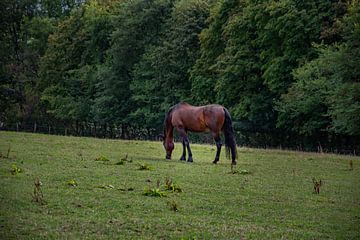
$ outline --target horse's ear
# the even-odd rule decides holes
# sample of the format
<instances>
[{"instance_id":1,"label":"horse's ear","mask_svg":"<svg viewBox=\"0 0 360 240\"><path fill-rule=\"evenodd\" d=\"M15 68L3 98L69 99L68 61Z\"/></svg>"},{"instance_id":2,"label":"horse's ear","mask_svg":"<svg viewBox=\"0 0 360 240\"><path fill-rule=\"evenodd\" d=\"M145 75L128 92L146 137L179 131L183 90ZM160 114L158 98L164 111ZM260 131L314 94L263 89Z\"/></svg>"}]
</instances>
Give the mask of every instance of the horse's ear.
<instances>
[{"instance_id":1,"label":"horse's ear","mask_svg":"<svg viewBox=\"0 0 360 240\"><path fill-rule=\"evenodd\" d=\"M159 134L158 136L159 140L164 141L165 138L163 134Z\"/></svg>"}]
</instances>

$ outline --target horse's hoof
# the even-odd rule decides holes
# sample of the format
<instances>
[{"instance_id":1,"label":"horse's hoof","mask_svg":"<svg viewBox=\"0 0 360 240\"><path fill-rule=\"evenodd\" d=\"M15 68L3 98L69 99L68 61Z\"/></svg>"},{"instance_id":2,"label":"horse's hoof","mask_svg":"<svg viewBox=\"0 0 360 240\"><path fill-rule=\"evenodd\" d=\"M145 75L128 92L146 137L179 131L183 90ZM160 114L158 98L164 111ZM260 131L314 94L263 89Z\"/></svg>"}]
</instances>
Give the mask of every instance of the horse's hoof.
<instances>
[{"instance_id":1,"label":"horse's hoof","mask_svg":"<svg viewBox=\"0 0 360 240\"><path fill-rule=\"evenodd\" d=\"M232 165L237 165L237 161L235 159L233 162L232 160Z\"/></svg>"},{"instance_id":2,"label":"horse's hoof","mask_svg":"<svg viewBox=\"0 0 360 240\"><path fill-rule=\"evenodd\" d=\"M182 161L186 161L186 159L183 155L180 159Z\"/></svg>"},{"instance_id":3,"label":"horse's hoof","mask_svg":"<svg viewBox=\"0 0 360 240\"><path fill-rule=\"evenodd\" d=\"M191 159L190 157L188 160L189 163L192 163L193 161L192 157Z\"/></svg>"},{"instance_id":4,"label":"horse's hoof","mask_svg":"<svg viewBox=\"0 0 360 240\"><path fill-rule=\"evenodd\" d=\"M214 160L213 163L213 164L217 164L218 162L218 160Z\"/></svg>"}]
</instances>

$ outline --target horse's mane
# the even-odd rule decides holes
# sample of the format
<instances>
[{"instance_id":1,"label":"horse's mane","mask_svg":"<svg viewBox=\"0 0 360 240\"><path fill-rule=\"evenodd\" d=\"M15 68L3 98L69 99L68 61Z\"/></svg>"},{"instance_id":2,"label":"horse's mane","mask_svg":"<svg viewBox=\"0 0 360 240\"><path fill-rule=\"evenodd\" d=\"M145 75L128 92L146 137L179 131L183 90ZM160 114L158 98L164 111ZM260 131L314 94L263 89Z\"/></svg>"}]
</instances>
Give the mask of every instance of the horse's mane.
<instances>
[{"instance_id":1,"label":"horse's mane","mask_svg":"<svg viewBox=\"0 0 360 240\"><path fill-rule=\"evenodd\" d=\"M166 138L166 134L167 128L171 122L171 115L173 111L174 110L178 108L182 105L189 105L188 103L184 102L180 102L176 104L169 108L168 112L165 115L164 123L163 124L164 135Z\"/></svg>"},{"instance_id":2,"label":"horse's mane","mask_svg":"<svg viewBox=\"0 0 360 240\"><path fill-rule=\"evenodd\" d=\"M163 122L164 137L166 137L166 133L169 122L170 124L171 118L171 114L174 109L174 107L175 109L177 105L175 105L171 107L165 115L164 124Z\"/></svg>"}]
</instances>

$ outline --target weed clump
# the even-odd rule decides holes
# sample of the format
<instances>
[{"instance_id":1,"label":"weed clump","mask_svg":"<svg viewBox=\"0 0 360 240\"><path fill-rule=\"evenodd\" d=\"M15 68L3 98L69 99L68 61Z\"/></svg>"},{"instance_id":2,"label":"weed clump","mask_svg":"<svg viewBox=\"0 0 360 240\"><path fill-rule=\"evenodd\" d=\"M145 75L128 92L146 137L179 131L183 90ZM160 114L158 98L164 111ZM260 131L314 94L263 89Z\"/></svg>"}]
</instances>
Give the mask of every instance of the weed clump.
<instances>
[{"instance_id":1,"label":"weed clump","mask_svg":"<svg viewBox=\"0 0 360 240\"><path fill-rule=\"evenodd\" d=\"M108 158L103 155L100 156L96 158L95 157L95 161L100 161L105 162L110 161Z\"/></svg>"},{"instance_id":2,"label":"weed clump","mask_svg":"<svg viewBox=\"0 0 360 240\"><path fill-rule=\"evenodd\" d=\"M181 193L182 191L182 189L177 184L173 183L171 179L166 179L165 184L165 190L169 190L168 191Z\"/></svg>"},{"instance_id":3,"label":"weed clump","mask_svg":"<svg viewBox=\"0 0 360 240\"><path fill-rule=\"evenodd\" d=\"M168 204L168 206L171 208L169 209L175 212L178 212L179 210L179 204L173 200L174 201L169 201Z\"/></svg>"},{"instance_id":4,"label":"weed clump","mask_svg":"<svg viewBox=\"0 0 360 240\"><path fill-rule=\"evenodd\" d=\"M166 193L162 191L158 188L145 188L143 194L143 195L147 196L158 197L166 197Z\"/></svg>"},{"instance_id":5,"label":"weed clump","mask_svg":"<svg viewBox=\"0 0 360 240\"><path fill-rule=\"evenodd\" d=\"M133 162L131 161L133 160L128 158L128 154L126 154L124 158L120 159L126 162Z\"/></svg>"},{"instance_id":6,"label":"weed clump","mask_svg":"<svg viewBox=\"0 0 360 240\"><path fill-rule=\"evenodd\" d=\"M121 158L119 162L118 160L117 164L116 162L115 165L123 165L127 162L131 163L132 161L132 160L128 158L128 154L126 154L125 157Z\"/></svg>"},{"instance_id":7,"label":"weed clump","mask_svg":"<svg viewBox=\"0 0 360 240\"><path fill-rule=\"evenodd\" d=\"M153 170L153 167L146 163L141 163L143 164L138 164L139 166L138 170Z\"/></svg>"},{"instance_id":8,"label":"weed clump","mask_svg":"<svg viewBox=\"0 0 360 240\"><path fill-rule=\"evenodd\" d=\"M11 169L11 171L10 171L12 175L17 175L15 174L21 173L24 171L15 164L12 164Z\"/></svg>"},{"instance_id":9,"label":"weed clump","mask_svg":"<svg viewBox=\"0 0 360 240\"><path fill-rule=\"evenodd\" d=\"M250 171L244 169L240 170L234 169L230 169L232 170L228 173L231 174L237 174L246 175L250 174Z\"/></svg>"},{"instance_id":10,"label":"weed clump","mask_svg":"<svg viewBox=\"0 0 360 240\"><path fill-rule=\"evenodd\" d=\"M73 179L72 179L68 181L67 184L67 185L73 187L75 187L79 184Z\"/></svg>"},{"instance_id":11,"label":"weed clump","mask_svg":"<svg viewBox=\"0 0 360 240\"><path fill-rule=\"evenodd\" d=\"M114 164L117 165L124 165L125 163L125 161L123 160L121 160L116 163Z\"/></svg>"},{"instance_id":12,"label":"weed clump","mask_svg":"<svg viewBox=\"0 0 360 240\"><path fill-rule=\"evenodd\" d=\"M166 196L166 193L163 191L178 192L178 193L182 192L182 190L178 185L174 184L172 180L171 179L167 179L166 178L165 183L163 188L160 188L160 180L157 180L155 188L146 187L144 190L144 191L143 195L148 196L162 197Z\"/></svg>"},{"instance_id":13,"label":"weed clump","mask_svg":"<svg viewBox=\"0 0 360 240\"><path fill-rule=\"evenodd\" d=\"M34 182L34 191L32 197L32 201L38 203L42 205L46 204L46 200L45 202L44 197L41 189L42 183L37 177Z\"/></svg>"},{"instance_id":14,"label":"weed clump","mask_svg":"<svg viewBox=\"0 0 360 240\"><path fill-rule=\"evenodd\" d=\"M320 192L320 188L323 184L322 180L321 179L318 181L314 178L312 179L314 186L313 185L314 192L315 194L319 194Z\"/></svg>"}]
</instances>

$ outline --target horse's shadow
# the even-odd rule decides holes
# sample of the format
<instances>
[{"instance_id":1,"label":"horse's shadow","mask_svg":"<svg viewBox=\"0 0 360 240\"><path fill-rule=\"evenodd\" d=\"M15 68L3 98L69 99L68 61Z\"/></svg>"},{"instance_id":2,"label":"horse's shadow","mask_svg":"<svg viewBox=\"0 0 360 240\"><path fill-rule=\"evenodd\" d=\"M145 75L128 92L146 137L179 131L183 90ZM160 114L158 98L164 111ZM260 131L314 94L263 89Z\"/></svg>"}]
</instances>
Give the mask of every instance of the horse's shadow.
<instances>
[{"instance_id":1,"label":"horse's shadow","mask_svg":"<svg viewBox=\"0 0 360 240\"><path fill-rule=\"evenodd\" d=\"M157 157L139 156L135 156L137 157L132 157L133 162L151 162L156 163L175 164L184 164L195 165L199 166L206 165L219 166L217 165L223 166L225 162L226 163L227 163L225 158L224 161L217 164L214 164L212 161L214 160L209 160L209 162L203 161L196 161L196 159L195 158L194 162L189 162L180 160L180 158L174 158L170 160L166 159L163 157Z\"/></svg>"}]
</instances>

